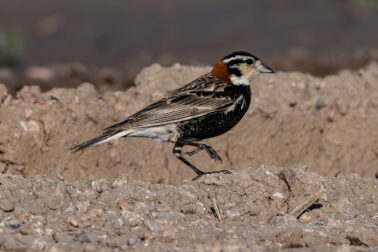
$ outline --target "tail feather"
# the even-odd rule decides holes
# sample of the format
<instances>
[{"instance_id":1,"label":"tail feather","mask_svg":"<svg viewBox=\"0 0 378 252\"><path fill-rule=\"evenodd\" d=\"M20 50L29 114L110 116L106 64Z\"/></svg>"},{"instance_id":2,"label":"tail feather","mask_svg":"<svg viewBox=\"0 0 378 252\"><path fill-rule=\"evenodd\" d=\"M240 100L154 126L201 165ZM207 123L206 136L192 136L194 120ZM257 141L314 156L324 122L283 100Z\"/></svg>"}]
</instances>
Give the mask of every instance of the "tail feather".
<instances>
[{"instance_id":1,"label":"tail feather","mask_svg":"<svg viewBox=\"0 0 378 252\"><path fill-rule=\"evenodd\" d=\"M110 131L106 131L101 135L85 142L75 146L70 149L71 150L74 152L75 152L86 149L87 148L91 146L98 145L112 140L121 137L126 136L128 133L128 131L120 131L108 130Z\"/></svg>"}]
</instances>

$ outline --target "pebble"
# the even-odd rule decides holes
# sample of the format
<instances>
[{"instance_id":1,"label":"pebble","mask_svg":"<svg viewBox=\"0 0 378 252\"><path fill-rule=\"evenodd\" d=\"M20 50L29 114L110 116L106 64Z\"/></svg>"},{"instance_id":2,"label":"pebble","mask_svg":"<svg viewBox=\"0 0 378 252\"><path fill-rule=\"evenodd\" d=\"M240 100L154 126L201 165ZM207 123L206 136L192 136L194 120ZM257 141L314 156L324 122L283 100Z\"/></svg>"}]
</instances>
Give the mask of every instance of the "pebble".
<instances>
[{"instance_id":1,"label":"pebble","mask_svg":"<svg viewBox=\"0 0 378 252\"><path fill-rule=\"evenodd\" d=\"M196 208L194 204L194 207L191 203L190 205L184 205L182 208L182 213L187 214L195 214L196 212Z\"/></svg>"},{"instance_id":2,"label":"pebble","mask_svg":"<svg viewBox=\"0 0 378 252\"><path fill-rule=\"evenodd\" d=\"M158 233L159 232L163 231L163 229L160 224L159 224L156 222L152 220L146 220L145 219L144 224L150 231Z\"/></svg>"},{"instance_id":3,"label":"pebble","mask_svg":"<svg viewBox=\"0 0 378 252\"><path fill-rule=\"evenodd\" d=\"M90 212L90 214L98 216L101 216L103 212L103 210L101 209L92 209Z\"/></svg>"},{"instance_id":4,"label":"pebble","mask_svg":"<svg viewBox=\"0 0 378 252\"><path fill-rule=\"evenodd\" d=\"M81 244L88 243L88 244L92 242L90 240L88 235L89 234L87 234L84 232L77 232L79 233L75 233L74 238L75 241L79 241Z\"/></svg>"},{"instance_id":5,"label":"pebble","mask_svg":"<svg viewBox=\"0 0 378 252\"><path fill-rule=\"evenodd\" d=\"M240 216L241 215L238 209L233 208L231 209L226 210L226 215L231 218L235 218Z\"/></svg>"},{"instance_id":6,"label":"pebble","mask_svg":"<svg viewBox=\"0 0 378 252\"><path fill-rule=\"evenodd\" d=\"M16 220L17 219L13 219L9 217L8 217L6 221L6 225L11 228L14 229L19 229L17 228L21 227L21 225L20 221Z\"/></svg>"},{"instance_id":7,"label":"pebble","mask_svg":"<svg viewBox=\"0 0 378 252\"><path fill-rule=\"evenodd\" d=\"M327 101L323 98L322 97L318 97L315 102L315 108L319 110L326 106L327 106Z\"/></svg>"},{"instance_id":8,"label":"pebble","mask_svg":"<svg viewBox=\"0 0 378 252\"><path fill-rule=\"evenodd\" d=\"M128 239L127 244L128 246L132 246L136 244L137 244L138 240L137 242L137 239L133 238L129 238L131 239Z\"/></svg>"},{"instance_id":9,"label":"pebble","mask_svg":"<svg viewBox=\"0 0 378 252\"><path fill-rule=\"evenodd\" d=\"M303 213L299 218L298 221L301 223L306 223L310 222L311 218L311 215L307 212Z\"/></svg>"},{"instance_id":10,"label":"pebble","mask_svg":"<svg viewBox=\"0 0 378 252\"><path fill-rule=\"evenodd\" d=\"M165 230L163 233L163 237L170 237L174 236L174 232L170 230Z\"/></svg>"},{"instance_id":11,"label":"pebble","mask_svg":"<svg viewBox=\"0 0 378 252\"><path fill-rule=\"evenodd\" d=\"M140 221L136 218L127 218L125 222L125 223L131 227L134 227L139 225L140 223Z\"/></svg>"},{"instance_id":12,"label":"pebble","mask_svg":"<svg viewBox=\"0 0 378 252\"><path fill-rule=\"evenodd\" d=\"M327 120L331 122L333 122L335 115L335 110L333 109L331 110L330 110L327 116Z\"/></svg>"},{"instance_id":13,"label":"pebble","mask_svg":"<svg viewBox=\"0 0 378 252\"><path fill-rule=\"evenodd\" d=\"M65 192L65 183L62 181L58 181L55 186L55 192L54 190L55 196L58 196L63 197Z\"/></svg>"},{"instance_id":14,"label":"pebble","mask_svg":"<svg viewBox=\"0 0 378 252\"><path fill-rule=\"evenodd\" d=\"M337 99L336 102L336 107L339 113L344 116L345 115L346 115L348 111L348 107L344 102L342 99Z\"/></svg>"},{"instance_id":15,"label":"pebble","mask_svg":"<svg viewBox=\"0 0 378 252\"><path fill-rule=\"evenodd\" d=\"M104 180L100 180L98 181L94 181L90 184L92 188L93 189L97 191L95 192L102 193L104 190L105 192L108 188L108 185L106 181Z\"/></svg>"},{"instance_id":16,"label":"pebble","mask_svg":"<svg viewBox=\"0 0 378 252\"><path fill-rule=\"evenodd\" d=\"M13 201L9 199L5 198L1 198L3 199L0 199L0 209L4 211L5 212L10 212L14 210L15 205Z\"/></svg>"},{"instance_id":17,"label":"pebble","mask_svg":"<svg viewBox=\"0 0 378 252\"><path fill-rule=\"evenodd\" d=\"M123 203L120 203L120 209L122 209L128 206L129 205L125 202L121 202Z\"/></svg>"},{"instance_id":18,"label":"pebble","mask_svg":"<svg viewBox=\"0 0 378 252\"><path fill-rule=\"evenodd\" d=\"M78 221L75 219L71 219L69 222L71 226L76 227L80 226L79 225Z\"/></svg>"},{"instance_id":19,"label":"pebble","mask_svg":"<svg viewBox=\"0 0 378 252\"><path fill-rule=\"evenodd\" d=\"M326 226L333 227L341 227L341 223L340 220L328 219L328 221L326 225Z\"/></svg>"},{"instance_id":20,"label":"pebble","mask_svg":"<svg viewBox=\"0 0 378 252\"><path fill-rule=\"evenodd\" d=\"M46 203L47 207L51 210L56 210L58 209L60 205L60 200L56 197L52 197L54 198L48 198L46 199Z\"/></svg>"},{"instance_id":21,"label":"pebble","mask_svg":"<svg viewBox=\"0 0 378 252\"><path fill-rule=\"evenodd\" d=\"M287 200L287 196L281 192L274 192L271 196L272 199L276 201L285 201Z\"/></svg>"},{"instance_id":22,"label":"pebble","mask_svg":"<svg viewBox=\"0 0 378 252\"><path fill-rule=\"evenodd\" d=\"M157 237L147 232L143 234L144 241L145 240L147 240L151 242L157 238Z\"/></svg>"}]
</instances>

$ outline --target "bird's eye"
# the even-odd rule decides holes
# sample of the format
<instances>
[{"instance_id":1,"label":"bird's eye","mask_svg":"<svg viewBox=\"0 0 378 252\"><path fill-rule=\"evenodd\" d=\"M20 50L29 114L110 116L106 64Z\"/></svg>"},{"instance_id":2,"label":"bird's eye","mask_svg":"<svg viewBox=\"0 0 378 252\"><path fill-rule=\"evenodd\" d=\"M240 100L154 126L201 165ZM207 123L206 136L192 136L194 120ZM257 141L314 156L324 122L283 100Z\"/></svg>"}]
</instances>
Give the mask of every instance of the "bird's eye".
<instances>
[{"instance_id":1,"label":"bird's eye","mask_svg":"<svg viewBox=\"0 0 378 252\"><path fill-rule=\"evenodd\" d=\"M252 65L253 61L252 59L248 59L247 61L246 59L246 63L250 65L251 63Z\"/></svg>"}]
</instances>

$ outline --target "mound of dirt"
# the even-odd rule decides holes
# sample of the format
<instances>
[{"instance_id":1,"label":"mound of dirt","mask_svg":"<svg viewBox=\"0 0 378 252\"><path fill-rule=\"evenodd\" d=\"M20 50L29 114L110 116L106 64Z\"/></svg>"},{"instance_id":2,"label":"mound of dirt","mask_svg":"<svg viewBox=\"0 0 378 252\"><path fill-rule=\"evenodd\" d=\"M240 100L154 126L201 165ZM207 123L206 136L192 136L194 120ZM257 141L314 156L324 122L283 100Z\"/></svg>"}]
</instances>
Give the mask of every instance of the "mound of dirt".
<instances>
[{"instance_id":1,"label":"mound of dirt","mask_svg":"<svg viewBox=\"0 0 378 252\"><path fill-rule=\"evenodd\" d=\"M177 64L167 69L155 64L143 70L137 77L134 86L123 92L98 93L91 84L85 83L76 89L55 89L43 93L36 87L24 87L14 98L9 95L4 85L0 85L0 173L17 174L28 177L39 174L55 180L57 173L63 174L67 181L86 181L103 178L110 179L126 173L128 179L179 185L183 180L194 177L194 173L172 155L172 143L159 144L146 139L127 138L91 148L81 153L71 153L68 149L74 145L100 134L103 128L120 121L152 102L164 96L167 92L183 85L204 73L209 71L210 67L190 67ZM199 168L207 171L219 169L239 170L248 167L258 168L261 164L289 167L307 165L316 172L325 175L331 175L340 172L348 173L354 172L364 177L374 177L378 166L378 65L373 63L357 72L343 71L336 75L320 78L296 72L261 75L252 82L252 104L247 114L239 124L229 132L219 137L204 141L215 148L223 158L223 164L210 161L206 153L199 153L193 158L188 158Z\"/></svg>"},{"instance_id":2,"label":"mound of dirt","mask_svg":"<svg viewBox=\"0 0 378 252\"><path fill-rule=\"evenodd\" d=\"M184 181L182 186L162 185L120 179L93 181L86 185L67 182L61 177L55 180L47 180L38 175L28 179L13 175L0 175L0 249L11 249L30 248L38 250L54 251L80 249L91 250L136 248L139 252L147 248L154 251L170 251L175 249L193 251L253 251L266 249L305 248L332 251L337 247L350 251L360 250L369 247L374 250L378 245L378 185L375 179L364 179L355 174L324 177L312 172L306 167L290 169L263 166L257 169L249 168L229 175L219 174L205 176L197 181ZM311 202L295 214L292 210L304 202ZM307 200L312 195L317 195L311 201Z\"/></svg>"},{"instance_id":3,"label":"mound of dirt","mask_svg":"<svg viewBox=\"0 0 378 252\"><path fill-rule=\"evenodd\" d=\"M153 65L143 70L136 79L135 86L123 92L98 93L91 84L85 83L76 89L56 89L41 93L38 87L24 87L15 98L8 94L6 87L0 83L0 182L0 249L30 249L56 251L64 250L135 249L167 250L220 251L306 248L332 251L337 248L346 251L378 249L378 180L374 178L378 165L378 65L373 63L357 72L344 71L336 75L318 79L307 74L279 72L273 75L260 75L252 84L253 99L249 112L237 126L225 135L204 141L214 147L223 158L223 164L212 162L204 152L189 159L200 168L207 171L222 169L234 170L231 175L215 174L206 176L194 182L186 180L194 176L193 172L172 155L172 144L159 144L146 139L129 138L116 140L78 153L72 153L69 148L100 133L102 129L121 120L180 86L208 71L209 67L190 67L177 64L169 68ZM278 168L270 165L298 168Z\"/></svg>"}]
</instances>

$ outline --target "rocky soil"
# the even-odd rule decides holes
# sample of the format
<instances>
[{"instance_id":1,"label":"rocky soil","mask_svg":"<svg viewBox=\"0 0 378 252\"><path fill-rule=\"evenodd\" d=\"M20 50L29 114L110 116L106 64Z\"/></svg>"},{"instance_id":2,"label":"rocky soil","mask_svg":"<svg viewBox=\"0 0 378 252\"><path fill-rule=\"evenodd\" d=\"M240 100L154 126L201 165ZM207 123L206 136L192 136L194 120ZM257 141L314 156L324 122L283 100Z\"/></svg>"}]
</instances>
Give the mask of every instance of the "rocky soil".
<instances>
[{"instance_id":1,"label":"rocky soil","mask_svg":"<svg viewBox=\"0 0 378 252\"><path fill-rule=\"evenodd\" d=\"M154 184L121 178L109 180L98 180L85 184L66 182L62 177L55 180L47 180L38 175L28 179L13 175L0 175L1 196L0 203L0 245L2 249L32 248L38 250L56 251L78 249L94 250L105 249L121 249L134 248L140 251L147 249L158 251L180 250L201 251L243 251L271 249L307 248L325 251L333 251L338 248L344 251L378 250L378 184L375 179L364 179L355 174L324 177L312 172L306 167L287 169L262 166L257 169L250 168L228 175L209 175L194 182L187 180L180 186ZM301 204L303 200L319 191L324 194L318 194L319 200L306 211L290 214L292 209Z\"/></svg>"},{"instance_id":2,"label":"rocky soil","mask_svg":"<svg viewBox=\"0 0 378 252\"><path fill-rule=\"evenodd\" d=\"M172 144L159 144L146 139L121 139L76 153L69 152L69 148L100 133L106 127L118 122L169 92L208 71L210 67L190 67L177 64L169 68L153 65L143 70L136 78L135 85L124 91L100 93L89 83L84 83L76 89L55 89L42 93L38 87L25 87L14 97L10 96L5 85L0 84L0 221L0 249L68 250L75 249L91 250L108 249L194 250L198 251L283 249L354 250L378 250L378 174L378 63L372 63L359 71L342 71L336 75L319 78L306 74L293 72L259 76L252 83L253 98L250 110L239 124L227 134L205 141L216 149L223 159L223 163L211 161L203 152L189 159L200 168L207 171L222 169L233 170L231 175L211 175L194 182L189 181L195 174L172 155Z\"/></svg>"}]
</instances>

